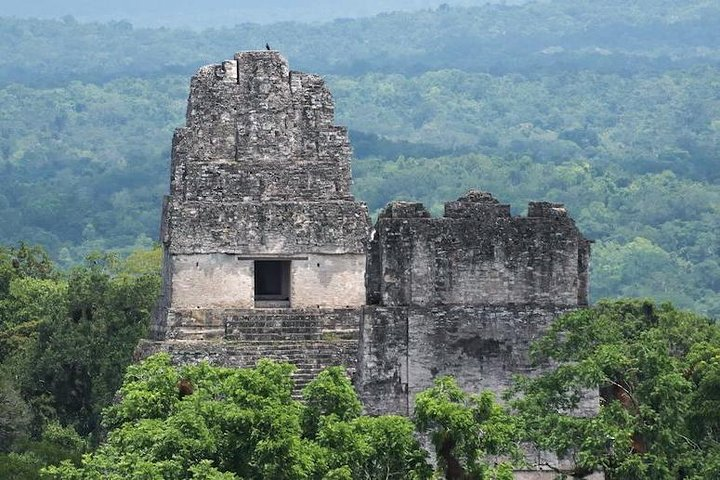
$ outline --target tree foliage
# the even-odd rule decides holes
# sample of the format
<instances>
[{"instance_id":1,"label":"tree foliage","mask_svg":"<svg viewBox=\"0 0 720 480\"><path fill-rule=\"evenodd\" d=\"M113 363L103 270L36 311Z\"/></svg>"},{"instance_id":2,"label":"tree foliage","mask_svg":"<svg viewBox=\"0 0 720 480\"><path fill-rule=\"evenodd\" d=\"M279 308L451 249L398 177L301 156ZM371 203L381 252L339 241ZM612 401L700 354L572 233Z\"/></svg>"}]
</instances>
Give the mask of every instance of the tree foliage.
<instances>
[{"instance_id":1,"label":"tree foliage","mask_svg":"<svg viewBox=\"0 0 720 480\"><path fill-rule=\"evenodd\" d=\"M720 329L707 318L663 304L659 306L644 300L624 300L615 302L602 301L592 308L565 315L554 323L545 337L534 346L537 359L549 360L558 365L536 378L524 378L517 383L516 391L522 394L512 402L527 438L541 450L552 451L573 461L577 475L603 468L610 479L642 479L711 478L716 474L720 452L717 408L720 389L718 381ZM592 390L602 393L598 415L589 415L581 400Z\"/></svg>"},{"instance_id":2,"label":"tree foliage","mask_svg":"<svg viewBox=\"0 0 720 480\"><path fill-rule=\"evenodd\" d=\"M109 432L107 439L93 454L84 456L80 467L68 462L48 469L49 478L67 479L110 478L154 478L177 479L213 478L334 479L390 479L429 478L430 470L423 451L413 435L413 425L408 419L392 416L372 418L359 416L359 402L346 376L338 368L327 370L305 388L306 406L293 399L292 365L262 361L253 369L231 369L201 365L174 367L166 354L157 354L141 363L129 367L120 394L121 400L105 410L104 423ZM192 386L192 393L183 394L179 388L182 381ZM304 429L302 424L311 425L311 430Z\"/></svg>"},{"instance_id":3,"label":"tree foliage","mask_svg":"<svg viewBox=\"0 0 720 480\"><path fill-rule=\"evenodd\" d=\"M151 311L159 290L159 249L152 252L138 251L123 261L111 254L92 254L85 263L65 272L56 269L42 248L21 245L16 248L0 248L0 406L0 464L6 465L2 478L36 478L40 467L68 458L79 460L79 454L87 448L85 437L99 435L99 413L110 402L121 383L123 368L132 361L132 353L138 341L147 331Z\"/></svg>"},{"instance_id":4,"label":"tree foliage","mask_svg":"<svg viewBox=\"0 0 720 480\"><path fill-rule=\"evenodd\" d=\"M438 462L448 480L478 480L487 479L512 480L512 462L501 461L501 456L512 458L517 462L521 453L517 446L518 432L515 420L496 403L492 392L484 392L480 395L467 393L461 390L451 377L440 377L435 380L434 386L418 395L415 401L415 421L420 432L429 434L437 456ZM494 466L489 461L489 457L496 459Z\"/></svg>"}]
</instances>

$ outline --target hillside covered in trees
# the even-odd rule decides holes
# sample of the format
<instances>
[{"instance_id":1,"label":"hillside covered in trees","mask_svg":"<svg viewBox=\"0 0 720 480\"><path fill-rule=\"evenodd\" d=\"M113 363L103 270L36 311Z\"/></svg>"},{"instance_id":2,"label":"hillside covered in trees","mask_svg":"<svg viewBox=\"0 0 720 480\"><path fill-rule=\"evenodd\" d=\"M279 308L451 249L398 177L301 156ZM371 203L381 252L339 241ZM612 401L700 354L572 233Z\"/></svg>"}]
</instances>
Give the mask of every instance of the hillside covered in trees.
<instances>
[{"instance_id":1,"label":"hillside covered in trees","mask_svg":"<svg viewBox=\"0 0 720 480\"><path fill-rule=\"evenodd\" d=\"M267 0L260 2L249 0L206 0L201 4L193 0L154 0L150 2L142 0L106 0L101 3L84 0L36 0L32 2L16 2L5 6L3 14L7 16L51 18L70 16L86 21L102 21L127 20L134 24L153 27L164 26L183 26L195 29L223 26L231 26L241 23L274 23L288 21L314 22L331 20L335 18L349 18L393 11L409 11L436 7L441 4L462 5L466 6L499 3L519 4L528 0L365 0L361 2L354 0L315 0L311 2L294 0Z\"/></svg>"},{"instance_id":2,"label":"hillside covered in trees","mask_svg":"<svg viewBox=\"0 0 720 480\"><path fill-rule=\"evenodd\" d=\"M189 77L198 66L226 57L236 50L262 48L267 41L288 57L293 68L324 74L336 98L338 123L349 125L355 150L355 194L376 213L390 199L418 199L438 214L443 201L452 200L472 186L488 190L521 213L527 200L564 201L582 229L594 241L592 297L647 295L716 316L720 313L720 115L720 4L707 0L675 1L601 2L558 0L517 5L445 6L413 13L403 12L317 24L247 25L200 30L135 28L127 22L79 23L71 18L44 21L0 18L0 215L0 244L16 244L20 241L42 245L66 268L96 249L130 250L149 246L157 236L161 195L166 191L171 130L182 124Z\"/></svg>"}]
</instances>

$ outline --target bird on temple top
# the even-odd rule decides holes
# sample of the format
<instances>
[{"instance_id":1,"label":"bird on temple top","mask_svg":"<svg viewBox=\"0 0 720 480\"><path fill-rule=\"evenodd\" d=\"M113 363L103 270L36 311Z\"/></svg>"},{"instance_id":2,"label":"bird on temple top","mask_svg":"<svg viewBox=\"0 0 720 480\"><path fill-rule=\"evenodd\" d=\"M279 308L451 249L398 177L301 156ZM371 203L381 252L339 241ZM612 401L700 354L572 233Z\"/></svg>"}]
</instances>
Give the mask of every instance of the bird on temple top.
<instances>
[{"instance_id":1,"label":"bird on temple top","mask_svg":"<svg viewBox=\"0 0 720 480\"><path fill-rule=\"evenodd\" d=\"M266 50L269 50L267 51L271 50L271 49L268 43L266 43Z\"/></svg>"}]
</instances>

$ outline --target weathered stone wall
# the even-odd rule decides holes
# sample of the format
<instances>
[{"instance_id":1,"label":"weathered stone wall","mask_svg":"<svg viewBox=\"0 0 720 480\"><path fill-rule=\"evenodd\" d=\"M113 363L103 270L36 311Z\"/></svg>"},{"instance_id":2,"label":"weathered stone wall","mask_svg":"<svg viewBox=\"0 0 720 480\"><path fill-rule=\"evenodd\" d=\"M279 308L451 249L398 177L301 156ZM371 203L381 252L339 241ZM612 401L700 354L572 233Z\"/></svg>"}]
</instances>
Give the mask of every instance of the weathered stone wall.
<instances>
[{"instance_id":1,"label":"weathered stone wall","mask_svg":"<svg viewBox=\"0 0 720 480\"><path fill-rule=\"evenodd\" d=\"M173 280L172 307L179 308L254 308L254 259L263 259L259 254L251 257L225 254L191 254L187 255L175 255L170 258ZM365 256L357 254L334 255L330 254L309 254L295 257L290 255L282 257L291 261L290 281L291 287L291 305L295 308L337 308L362 306L365 302L364 278Z\"/></svg>"},{"instance_id":2,"label":"weathered stone wall","mask_svg":"<svg viewBox=\"0 0 720 480\"><path fill-rule=\"evenodd\" d=\"M291 301L296 308L338 308L359 307L365 304L365 255L349 254L341 255L309 254L306 260L292 261L291 282L292 286Z\"/></svg>"},{"instance_id":3,"label":"weathered stone wall","mask_svg":"<svg viewBox=\"0 0 720 480\"><path fill-rule=\"evenodd\" d=\"M253 293L254 287L253 262L248 260L238 261L234 255L218 254L192 254L190 255L175 255L171 257L173 287L171 304L173 308L252 308L254 304Z\"/></svg>"},{"instance_id":4,"label":"weathered stone wall","mask_svg":"<svg viewBox=\"0 0 720 480\"><path fill-rule=\"evenodd\" d=\"M409 381L408 364L411 360L408 355L408 309L404 307L383 307L369 306L364 308L360 324L360 332L356 388L367 413L374 414L393 413L408 416L412 411L408 390Z\"/></svg>"},{"instance_id":5,"label":"weathered stone wall","mask_svg":"<svg viewBox=\"0 0 720 480\"><path fill-rule=\"evenodd\" d=\"M500 308L489 306L435 307L428 309L410 309L408 316L408 355L410 359L408 373L408 391L412 405L416 394L432 386L433 380L437 375L453 375L462 389L477 392L485 389L500 393L507 389L512 383L512 374L531 374L533 367L529 358L529 346L534 340L538 339L553 319L569 310L528 305L518 306L511 305Z\"/></svg>"},{"instance_id":6,"label":"weathered stone wall","mask_svg":"<svg viewBox=\"0 0 720 480\"><path fill-rule=\"evenodd\" d=\"M357 388L369 414L394 413L411 416L416 395L431 386L436 376L453 375L461 388L469 392L494 391L498 397L511 386L513 374L535 374L539 367L532 365L529 353L531 343L542 335L554 318L587 303L588 271L590 244L580 233L562 205L540 202L530 203L527 217L512 217L509 205L501 204L488 193L472 191L456 201L446 203L444 217L434 219L420 203L393 202L381 213L372 233L367 270L368 303L361 319ZM561 461L546 452L528 452L528 462L540 465L564 465ZM595 413L598 395L589 394L576 413L580 415ZM554 477L554 472L533 471L517 472L516 478L538 479Z\"/></svg>"},{"instance_id":7,"label":"weathered stone wall","mask_svg":"<svg viewBox=\"0 0 720 480\"><path fill-rule=\"evenodd\" d=\"M467 196L446 205L445 217L431 219L421 204L397 202L388 206L380 216L373 232L368 263L368 303L389 306L416 305L490 305L531 304L557 306L574 306L587 304L587 260L590 246L577 229L561 204L531 203L527 217L511 217L509 206L500 204L489 195L479 192L470 192Z\"/></svg>"},{"instance_id":8,"label":"weathered stone wall","mask_svg":"<svg viewBox=\"0 0 720 480\"><path fill-rule=\"evenodd\" d=\"M365 254L365 246L369 228L366 206L360 203L332 201L324 202L254 202L232 203L228 201L223 203L205 202L191 202L173 203L168 209L166 220L170 234L166 247L174 254L210 253L251 254L261 254L342 253Z\"/></svg>"},{"instance_id":9,"label":"weathered stone wall","mask_svg":"<svg viewBox=\"0 0 720 480\"><path fill-rule=\"evenodd\" d=\"M215 365L231 367L251 367L262 358L291 363L297 367L294 377L297 392L327 366L344 365L350 375L355 374L361 309L346 308L340 309L266 309L172 308L166 318L168 324L167 335L163 340L147 340L140 343L136 351L136 358L140 359L159 352L169 352L176 364L188 364L206 361Z\"/></svg>"},{"instance_id":10,"label":"weathered stone wall","mask_svg":"<svg viewBox=\"0 0 720 480\"><path fill-rule=\"evenodd\" d=\"M320 77L289 70L285 59L275 51L242 52L223 64L204 67L192 78L186 126L175 131L172 153L170 199L165 217L166 244L172 253L295 253L320 252L364 254L369 224L366 207L354 201L350 191L350 146L345 128L333 125L334 108L331 96Z\"/></svg>"},{"instance_id":11,"label":"weathered stone wall","mask_svg":"<svg viewBox=\"0 0 720 480\"><path fill-rule=\"evenodd\" d=\"M367 267L368 303L361 324L359 389L370 412L392 411L409 415L415 394L431 386L437 375L453 375L464 389L474 391L485 389L501 392L509 386L513 374L532 372L528 353L530 343L541 335L553 318L586 302L589 243L577 229L561 204L530 203L527 217L512 217L509 205L502 205L488 193L472 191L456 201L447 203L443 218L432 218L420 203L393 202L381 213L373 231Z\"/></svg>"},{"instance_id":12,"label":"weathered stone wall","mask_svg":"<svg viewBox=\"0 0 720 480\"><path fill-rule=\"evenodd\" d=\"M296 199L315 200L319 198L350 199L350 147L345 128L333 125L334 108L332 97L319 76L289 71L286 60L276 52L241 52L231 60L201 68L192 80L185 127L177 130L173 144L173 160L171 194L180 196L184 199L207 198L219 193L228 201ZM306 168L307 162L312 162L312 169ZM225 183L218 184L221 176Z\"/></svg>"},{"instance_id":13,"label":"weathered stone wall","mask_svg":"<svg viewBox=\"0 0 720 480\"><path fill-rule=\"evenodd\" d=\"M335 365L343 365L351 376L355 374L362 309L354 308L303 309L297 308L261 309L203 308L172 308L167 315L167 335L161 340L142 340L135 352L136 359L141 359L158 352L168 352L176 364L191 364L205 361L215 365L241 368L254 366L259 359L268 358L276 361L292 363L298 368L293 375L296 387L296 394L325 368Z\"/></svg>"},{"instance_id":14,"label":"weathered stone wall","mask_svg":"<svg viewBox=\"0 0 720 480\"><path fill-rule=\"evenodd\" d=\"M526 305L489 306L452 306L427 307L417 306L398 307L366 306L361 322L359 379L358 386L368 413L392 412L406 415L411 414L415 395L431 386L434 378L443 375L453 375L464 390L475 392L487 389L500 393L510 386L513 374L531 373L533 368L528 355L530 343L539 337L554 317L570 310L569 308Z\"/></svg>"},{"instance_id":15,"label":"weathered stone wall","mask_svg":"<svg viewBox=\"0 0 720 480\"><path fill-rule=\"evenodd\" d=\"M173 308L168 316L170 331L169 338L173 340L193 340L262 341L321 341L327 339L357 340L361 314L361 310L352 308L312 309L295 309L279 308L251 309Z\"/></svg>"}]
</instances>

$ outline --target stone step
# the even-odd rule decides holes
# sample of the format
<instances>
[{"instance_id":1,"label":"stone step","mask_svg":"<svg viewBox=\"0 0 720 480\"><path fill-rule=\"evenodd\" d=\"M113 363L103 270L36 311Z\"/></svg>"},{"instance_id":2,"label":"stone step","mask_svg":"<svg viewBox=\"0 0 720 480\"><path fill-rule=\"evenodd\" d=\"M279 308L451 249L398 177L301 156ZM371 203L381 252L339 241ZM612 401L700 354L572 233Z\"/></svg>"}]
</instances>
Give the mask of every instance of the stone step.
<instances>
[{"instance_id":1,"label":"stone step","mask_svg":"<svg viewBox=\"0 0 720 480\"><path fill-rule=\"evenodd\" d=\"M340 340L331 342L251 342L247 341L241 342L229 342L222 347L227 356L231 356L233 364L246 367L254 366L258 360L266 358L281 362L293 363L300 369L305 370L312 368L319 371L328 366L342 364L350 366L354 365L357 349L357 341Z\"/></svg>"},{"instance_id":2,"label":"stone step","mask_svg":"<svg viewBox=\"0 0 720 480\"><path fill-rule=\"evenodd\" d=\"M177 340L203 340L222 339L225 333L223 328L210 328L199 326L197 327L187 327L177 328L167 333L167 338Z\"/></svg>"},{"instance_id":3,"label":"stone step","mask_svg":"<svg viewBox=\"0 0 720 480\"><path fill-rule=\"evenodd\" d=\"M296 372L291 376L296 383L299 382L309 383L317 377L319 373L323 371L323 369L319 369L312 371L304 371Z\"/></svg>"},{"instance_id":4,"label":"stone step","mask_svg":"<svg viewBox=\"0 0 720 480\"><path fill-rule=\"evenodd\" d=\"M323 340L315 341L275 341L271 342L261 341L206 341L187 341L179 340L174 344L179 348L212 348L221 347L228 350L243 350L248 348L261 347L267 345L280 350L285 350L298 349L306 352L308 348L328 348L330 349L357 344L355 340L339 340L327 341Z\"/></svg>"},{"instance_id":5,"label":"stone step","mask_svg":"<svg viewBox=\"0 0 720 480\"><path fill-rule=\"evenodd\" d=\"M315 379L318 375L323 369L317 369L315 370L307 370L297 371L293 373L292 378L294 382L294 387L292 397L297 400L302 400L302 390Z\"/></svg>"},{"instance_id":6,"label":"stone step","mask_svg":"<svg viewBox=\"0 0 720 480\"><path fill-rule=\"evenodd\" d=\"M338 339L330 341L314 339L310 340L277 340L273 341L255 340L236 340L218 341L181 339L171 343L159 342L156 346L169 346L171 354L181 354L175 359L181 363L192 363L203 360L220 365L232 365L236 367L254 367L259 360L264 358L293 364L296 368L292 376L295 383L294 393L298 398L303 387L309 383L324 369L330 366L342 365L350 372L354 372L358 345L358 341Z\"/></svg>"},{"instance_id":7,"label":"stone step","mask_svg":"<svg viewBox=\"0 0 720 480\"><path fill-rule=\"evenodd\" d=\"M168 312L174 321L222 320L222 323L259 322L277 323L282 322L309 322L332 323L358 323L360 316L360 309L316 309L308 310L287 308L279 309L253 309L247 310L214 308L212 309L172 309Z\"/></svg>"},{"instance_id":8,"label":"stone step","mask_svg":"<svg viewBox=\"0 0 720 480\"><path fill-rule=\"evenodd\" d=\"M233 329L237 328L242 329L252 328L261 329L286 329L290 328L303 329L316 329L320 330L327 329L331 330L336 329L354 329L359 328L359 322L355 321L351 322L338 322L316 321L303 321L291 320L293 321L273 322L250 321L236 322L223 322L224 328ZM197 322L187 322L188 325L197 325Z\"/></svg>"},{"instance_id":9,"label":"stone step","mask_svg":"<svg viewBox=\"0 0 720 480\"><path fill-rule=\"evenodd\" d=\"M155 351L166 351L176 357L178 363L192 363L205 360L217 365L230 365L241 368L255 367L259 360L266 359L293 364L296 368L291 377L294 383L292 397L298 400L302 399L301 390L315 379L320 372L331 366L342 365L351 376L355 370L355 366L358 344L357 340L344 340L324 341L320 340L300 341L251 341L245 340L227 341L191 340L184 339L171 342L155 342L156 347L171 347L167 350L161 348Z\"/></svg>"},{"instance_id":10,"label":"stone step","mask_svg":"<svg viewBox=\"0 0 720 480\"><path fill-rule=\"evenodd\" d=\"M284 332L270 333L262 332L258 333L250 332L236 332L223 336L226 340L272 341L287 340L325 340L330 341L339 339L348 340L355 340L360 336L354 331L349 332L345 331L335 331L331 332ZM191 331L184 334L192 335Z\"/></svg>"},{"instance_id":11,"label":"stone step","mask_svg":"<svg viewBox=\"0 0 720 480\"><path fill-rule=\"evenodd\" d=\"M230 332L234 331L247 332L337 332L354 332L359 330L359 326L352 325L350 326L318 327L310 326L280 326L266 327L251 325L230 325L224 328L224 329ZM180 328L197 328L220 329L223 327L209 327L201 325L187 325Z\"/></svg>"},{"instance_id":12,"label":"stone step","mask_svg":"<svg viewBox=\"0 0 720 480\"><path fill-rule=\"evenodd\" d=\"M354 328L336 329L303 329L299 328L295 329L275 329L271 330L265 329L229 329L223 333L227 335L242 334L260 335L259 334L273 335L284 334L288 335L297 334L308 334L323 335L342 334L346 335L359 334L359 329ZM222 329L196 328L187 328L187 331L206 330L211 332L216 330L223 331Z\"/></svg>"},{"instance_id":13,"label":"stone step","mask_svg":"<svg viewBox=\"0 0 720 480\"><path fill-rule=\"evenodd\" d=\"M319 358L323 356L330 356L337 350L327 350L312 352L305 352L301 350L278 350L270 348L266 349L252 349L244 350L242 353L253 356L264 355L280 356L298 358Z\"/></svg>"},{"instance_id":14,"label":"stone step","mask_svg":"<svg viewBox=\"0 0 720 480\"><path fill-rule=\"evenodd\" d=\"M212 326L196 324L189 324L175 327L177 329L185 329L189 331L202 330L214 331L243 332L266 332L268 333L283 332L355 332L359 331L359 326L316 327L301 326L287 327L268 327L246 326Z\"/></svg>"},{"instance_id":15,"label":"stone step","mask_svg":"<svg viewBox=\"0 0 720 480\"><path fill-rule=\"evenodd\" d=\"M296 350L302 352L308 350L302 350L307 346L321 350L333 350L358 343L354 340L334 340L288 341L278 341L228 341L224 343L242 344L242 348L247 349L268 346L279 351L289 351Z\"/></svg>"},{"instance_id":16,"label":"stone step","mask_svg":"<svg viewBox=\"0 0 720 480\"><path fill-rule=\"evenodd\" d=\"M299 363L292 364L298 368L294 374L309 372L319 372L323 370L328 367L322 366L318 366L317 364Z\"/></svg>"},{"instance_id":17,"label":"stone step","mask_svg":"<svg viewBox=\"0 0 720 480\"><path fill-rule=\"evenodd\" d=\"M316 310L280 309L261 310L225 309L174 309L169 312L168 321L167 338L195 340L224 338L228 340L277 340L281 339L296 340L321 340L325 337L354 339L359 336L360 312L356 309L322 309Z\"/></svg>"},{"instance_id":18,"label":"stone step","mask_svg":"<svg viewBox=\"0 0 720 480\"><path fill-rule=\"evenodd\" d=\"M312 330L296 328L290 329L279 329L271 331L264 329L237 329L226 332L223 328L209 328L201 326L176 327L167 337L176 340L204 340L223 339L233 341L314 341L355 340L359 338L359 329L336 329Z\"/></svg>"},{"instance_id":19,"label":"stone step","mask_svg":"<svg viewBox=\"0 0 720 480\"><path fill-rule=\"evenodd\" d=\"M230 315L220 316L225 319L225 322L234 324L239 323L279 324L291 323L304 324L308 323L327 324L346 324L357 323L359 319L359 315L355 314L349 314L339 315L331 313L317 314L295 313L289 313L285 315L278 315L270 316L255 313L244 315ZM180 318L186 318L181 316ZM194 318L193 316L188 318Z\"/></svg>"}]
</instances>

